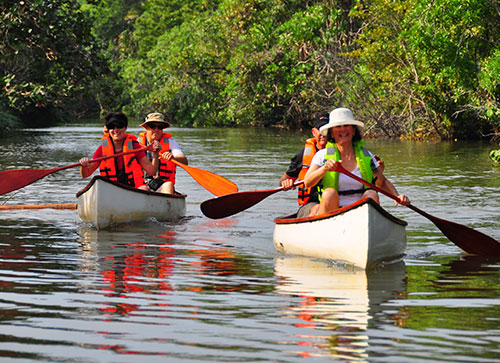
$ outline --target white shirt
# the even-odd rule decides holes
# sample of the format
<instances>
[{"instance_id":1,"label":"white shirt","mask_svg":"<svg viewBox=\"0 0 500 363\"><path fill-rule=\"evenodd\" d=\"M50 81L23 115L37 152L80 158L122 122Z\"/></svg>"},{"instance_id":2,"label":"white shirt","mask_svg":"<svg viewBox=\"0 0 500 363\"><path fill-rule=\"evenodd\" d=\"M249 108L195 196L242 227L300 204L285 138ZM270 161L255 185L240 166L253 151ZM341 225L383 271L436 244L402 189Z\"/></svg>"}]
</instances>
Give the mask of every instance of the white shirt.
<instances>
[{"instance_id":1,"label":"white shirt","mask_svg":"<svg viewBox=\"0 0 500 363\"><path fill-rule=\"evenodd\" d=\"M170 138L169 140L169 144L171 151L172 155L175 157L183 153L180 147L176 141Z\"/></svg>"},{"instance_id":2,"label":"white shirt","mask_svg":"<svg viewBox=\"0 0 500 363\"><path fill-rule=\"evenodd\" d=\"M339 173L339 191L354 190L363 189L363 184L345 175L346 174ZM355 202L361 199L362 193L357 194L343 195L339 194L339 203L340 207L342 207ZM311 165L317 165L319 168L325 164L326 148L325 148L318 151L314 156L311 162ZM361 172L358 165L354 171L351 171L351 173L361 178ZM377 168L379 167L379 164L370 151L368 152Z\"/></svg>"}]
</instances>

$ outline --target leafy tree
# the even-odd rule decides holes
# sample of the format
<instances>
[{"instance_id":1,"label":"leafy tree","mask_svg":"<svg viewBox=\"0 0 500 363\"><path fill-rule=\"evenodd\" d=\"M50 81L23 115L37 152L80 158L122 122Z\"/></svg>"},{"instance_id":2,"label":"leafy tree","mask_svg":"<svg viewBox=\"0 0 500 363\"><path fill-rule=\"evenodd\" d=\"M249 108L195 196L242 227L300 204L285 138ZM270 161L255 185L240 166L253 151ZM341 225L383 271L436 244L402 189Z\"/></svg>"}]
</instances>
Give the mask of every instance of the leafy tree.
<instances>
[{"instance_id":1,"label":"leafy tree","mask_svg":"<svg viewBox=\"0 0 500 363\"><path fill-rule=\"evenodd\" d=\"M92 106L92 98L93 83L106 65L100 58L90 33L90 21L81 13L77 0L27 0L21 1L5 0L0 6L0 14L2 21L0 44L0 85L2 89L1 97L9 112L19 115L27 126L42 125L62 119L70 119L80 112L87 112L86 106Z\"/></svg>"},{"instance_id":2,"label":"leafy tree","mask_svg":"<svg viewBox=\"0 0 500 363\"><path fill-rule=\"evenodd\" d=\"M483 62L490 57L499 38L498 14L489 3L479 0L427 0L393 1L375 0L366 5L358 4L355 15L360 17L366 25L358 40L359 48L351 53L358 61L353 73L359 77L370 91L369 103L354 99L354 102L377 107L377 126L382 129L390 127L391 118L382 115L394 115L396 123L396 134L405 130L408 135L414 137L434 135L444 139L455 137L477 137L488 128L483 120L488 117L476 104L484 101L485 97L477 94L481 63L494 69L494 61ZM363 114L369 114L369 110L365 109Z\"/></svg>"}]
</instances>

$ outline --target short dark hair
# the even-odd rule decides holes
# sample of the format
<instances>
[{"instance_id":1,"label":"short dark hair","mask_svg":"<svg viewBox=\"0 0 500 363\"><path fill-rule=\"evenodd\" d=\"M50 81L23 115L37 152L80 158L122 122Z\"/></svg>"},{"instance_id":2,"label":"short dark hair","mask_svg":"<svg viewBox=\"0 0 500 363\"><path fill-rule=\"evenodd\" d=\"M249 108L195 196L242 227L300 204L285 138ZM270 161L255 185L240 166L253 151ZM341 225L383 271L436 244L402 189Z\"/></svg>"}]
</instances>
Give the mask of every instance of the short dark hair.
<instances>
[{"instance_id":1,"label":"short dark hair","mask_svg":"<svg viewBox=\"0 0 500 363\"><path fill-rule=\"evenodd\" d=\"M123 124L128 127L128 119L126 115L124 113L120 112L109 112L105 117L105 125L108 125L114 122L118 123Z\"/></svg>"}]
</instances>

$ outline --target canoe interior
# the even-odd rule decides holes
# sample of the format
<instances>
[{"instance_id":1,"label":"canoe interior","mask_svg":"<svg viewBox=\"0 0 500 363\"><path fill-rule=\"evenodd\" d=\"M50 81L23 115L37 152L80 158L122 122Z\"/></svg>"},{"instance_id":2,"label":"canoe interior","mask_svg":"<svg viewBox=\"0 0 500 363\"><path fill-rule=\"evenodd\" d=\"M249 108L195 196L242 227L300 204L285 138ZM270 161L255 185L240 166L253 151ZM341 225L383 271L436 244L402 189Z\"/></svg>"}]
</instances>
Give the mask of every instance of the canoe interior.
<instances>
[{"instance_id":1,"label":"canoe interior","mask_svg":"<svg viewBox=\"0 0 500 363\"><path fill-rule=\"evenodd\" d=\"M114 182L106 178L99 176L94 176L85 188L77 193L78 214L82 220L91 224L98 229L103 229L118 224L138 222L153 218L159 221L171 221L179 219L185 215L186 207L186 194L174 194L174 195L141 190Z\"/></svg>"},{"instance_id":2,"label":"canoe interior","mask_svg":"<svg viewBox=\"0 0 500 363\"><path fill-rule=\"evenodd\" d=\"M382 214L387 218L393 222L399 224L403 226L407 226L407 222L396 217L392 215L371 199L362 199L354 203L336 210L330 213L309 217L297 218L297 213L277 218L273 221L277 224L287 224L306 223L311 221L327 219L333 216L340 215L348 212L352 210L360 207L367 203L374 207Z\"/></svg>"},{"instance_id":3,"label":"canoe interior","mask_svg":"<svg viewBox=\"0 0 500 363\"><path fill-rule=\"evenodd\" d=\"M167 194L149 191L142 190L110 180L104 177L100 176L94 176L88 184L81 190L75 194L77 198L89 190L90 190L97 180L102 180L106 182L122 189L130 191L141 194L149 195L164 196L178 198L186 198L186 194L178 193L171 195L172 194Z\"/></svg>"}]
</instances>

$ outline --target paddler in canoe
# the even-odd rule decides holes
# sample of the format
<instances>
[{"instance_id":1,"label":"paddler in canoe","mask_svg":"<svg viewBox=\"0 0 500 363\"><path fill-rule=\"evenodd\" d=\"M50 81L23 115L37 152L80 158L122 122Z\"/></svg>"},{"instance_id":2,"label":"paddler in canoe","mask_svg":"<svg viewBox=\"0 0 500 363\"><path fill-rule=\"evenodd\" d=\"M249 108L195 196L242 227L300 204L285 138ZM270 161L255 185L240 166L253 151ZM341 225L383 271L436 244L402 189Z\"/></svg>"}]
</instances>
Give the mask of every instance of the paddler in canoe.
<instances>
[{"instance_id":1,"label":"paddler in canoe","mask_svg":"<svg viewBox=\"0 0 500 363\"><path fill-rule=\"evenodd\" d=\"M147 151L146 154L150 161L155 162L159 162L159 169L154 177L145 173L144 177L146 190L170 194L174 194L175 188L176 165L171 160L173 159L185 165L188 165L188 160L176 141L172 137L172 135L163 131L166 128L170 127L170 123L166 121L163 114L155 112L147 115L144 122L140 126L147 130L140 134L138 141L143 146L147 146L156 141L161 144L161 150L158 152L153 152Z\"/></svg>"},{"instance_id":2,"label":"paddler in canoe","mask_svg":"<svg viewBox=\"0 0 500 363\"><path fill-rule=\"evenodd\" d=\"M329 113L322 113L317 116L312 126L311 132L313 137L306 140L304 148L299 151L294 155L286 172L280 177L280 184L284 190L295 188L293 183L297 180L303 180L307 171L310 166L313 157L319 150L324 149L327 143L327 138L320 133L319 129L329 122ZM320 183L308 188L301 184L298 188L298 203L300 207L297 212L297 218L300 218L309 216L312 208L319 204L319 196L321 188Z\"/></svg>"},{"instance_id":3,"label":"paddler in canoe","mask_svg":"<svg viewBox=\"0 0 500 363\"><path fill-rule=\"evenodd\" d=\"M379 164L373 154L364 147L364 141L361 135L361 131L364 127L364 123L355 119L351 110L344 108L336 108L330 114L328 124L321 126L320 131L328 140L325 148L317 152L311 161L311 165L304 178L304 184L307 189L321 182L322 188L319 205L314 206L311 210L310 215L316 215L330 212L364 198L370 198L379 204L379 197L376 191L343 174L334 171L336 163L340 163L345 169L394 195L398 195L398 203L409 206L410 200L405 194L399 194L393 184L384 176Z\"/></svg>"},{"instance_id":4,"label":"paddler in canoe","mask_svg":"<svg viewBox=\"0 0 500 363\"><path fill-rule=\"evenodd\" d=\"M89 157L80 158L80 173L83 178L90 177L99 166L100 171L100 175L114 181L136 188L144 188L144 179L143 170L150 175L155 175L158 169L158 161L151 163L143 150L138 152L103 160L99 162L90 162ZM128 122L127 116L121 112L110 112L105 117L104 135L101 139L101 144L94 153L92 159L115 154L141 148L136 136L126 133ZM153 149L159 151L162 145L158 142L154 142Z\"/></svg>"}]
</instances>

